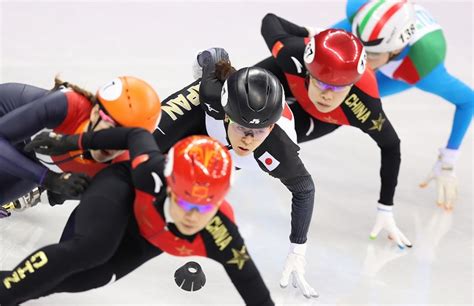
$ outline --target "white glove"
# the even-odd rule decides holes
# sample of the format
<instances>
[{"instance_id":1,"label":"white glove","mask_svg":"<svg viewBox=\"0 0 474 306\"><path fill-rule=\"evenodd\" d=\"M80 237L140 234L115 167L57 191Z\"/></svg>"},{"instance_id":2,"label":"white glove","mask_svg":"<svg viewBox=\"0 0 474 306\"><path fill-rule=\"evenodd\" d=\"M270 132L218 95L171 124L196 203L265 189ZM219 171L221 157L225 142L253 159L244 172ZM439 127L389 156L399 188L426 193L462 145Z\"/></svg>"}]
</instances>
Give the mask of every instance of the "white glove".
<instances>
[{"instance_id":1,"label":"white glove","mask_svg":"<svg viewBox=\"0 0 474 306\"><path fill-rule=\"evenodd\" d=\"M319 296L317 292L308 284L304 277L305 271L306 259L305 261L306 244L299 244L291 243L290 246L289 253L286 260L285 265L280 281L280 285L283 289L287 287L291 276L292 278L292 283L295 288L299 288L301 292L306 298L317 297Z\"/></svg>"},{"instance_id":2,"label":"white glove","mask_svg":"<svg viewBox=\"0 0 474 306\"><path fill-rule=\"evenodd\" d=\"M196 80L202 77L202 67L199 65L198 60L198 56L199 56L201 52L199 52L195 57L192 66L192 73L194 80Z\"/></svg>"},{"instance_id":3,"label":"white glove","mask_svg":"<svg viewBox=\"0 0 474 306\"><path fill-rule=\"evenodd\" d=\"M381 204L377 204L377 211L376 222L370 234L370 239L374 240L382 229L387 230L389 234L389 238L396 242L400 249L404 249L406 245L406 247L412 247L411 243L400 230L397 226L394 219L392 210L392 206Z\"/></svg>"},{"instance_id":4,"label":"white glove","mask_svg":"<svg viewBox=\"0 0 474 306\"><path fill-rule=\"evenodd\" d=\"M308 32L308 37L312 38L313 37L319 33L320 32L326 29L319 27L317 27L305 26L305 28Z\"/></svg>"},{"instance_id":5,"label":"white glove","mask_svg":"<svg viewBox=\"0 0 474 306\"><path fill-rule=\"evenodd\" d=\"M458 181L454 169L455 164L459 154L458 150L442 148L435 164L433 168L427 177L419 186L423 188L427 187L430 182L434 179L436 180L437 190L437 204L447 210L453 210L453 205L457 197L458 191Z\"/></svg>"},{"instance_id":6,"label":"white glove","mask_svg":"<svg viewBox=\"0 0 474 306\"><path fill-rule=\"evenodd\" d=\"M202 68L209 64L215 64L220 61L223 60L229 61L229 56L226 50L218 47L214 47L200 52L195 57L192 68L193 78L196 80L202 77Z\"/></svg>"}]
</instances>

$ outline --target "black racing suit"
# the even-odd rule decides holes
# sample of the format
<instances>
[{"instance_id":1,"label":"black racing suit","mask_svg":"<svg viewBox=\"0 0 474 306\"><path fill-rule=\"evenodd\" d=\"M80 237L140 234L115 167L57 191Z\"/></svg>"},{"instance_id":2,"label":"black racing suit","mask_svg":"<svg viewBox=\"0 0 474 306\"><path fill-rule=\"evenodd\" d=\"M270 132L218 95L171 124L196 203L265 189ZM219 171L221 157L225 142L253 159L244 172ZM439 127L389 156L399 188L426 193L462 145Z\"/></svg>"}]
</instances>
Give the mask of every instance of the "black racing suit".
<instances>
[{"instance_id":1,"label":"black racing suit","mask_svg":"<svg viewBox=\"0 0 474 306\"><path fill-rule=\"evenodd\" d=\"M151 134L141 129L116 128L84 134L81 146L85 149L130 149L132 162L138 156L149 155L146 160L132 167L130 162L117 163L106 168L97 174L83 196L81 201L74 214L74 229L70 237L57 244L50 245L34 251L12 270L1 272L0 301L1 306L12 305L35 298L59 292L80 292L106 285L112 279L120 279L163 251L150 243L140 235L139 228L133 214L133 205L142 205L136 194L147 194L158 214L165 220L163 206L167 198L166 183L163 172L164 166L164 157L159 151ZM191 245L189 252L196 248L206 250L195 255L207 256L221 263L247 305L274 305L267 289L256 267L247 251L243 240L234 221L221 207L210 223L219 220L219 231L227 230L227 244L223 245L212 224L194 235L188 236L181 234L173 223L163 223L162 232L169 232L168 241L164 238L160 240L163 246L173 243ZM161 188L156 188L153 172L158 174L163 184ZM168 281L173 281L171 274Z\"/></svg>"},{"instance_id":2,"label":"black racing suit","mask_svg":"<svg viewBox=\"0 0 474 306\"><path fill-rule=\"evenodd\" d=\"M381 166L380 170L381 184L379 203L387 205L393 205L393 199L397 182L401 159L400 146L400 140L382 108L376 80L373 72L368 68L359 81L355 83L341 105L330 113L322 113L318 111L308 96L308 77L303 58L305 47L309 40L307 30L273 14L268 14L263 18L261 31L267 45L273 56L262 61L256 65L269 70L277 76L284 86L287 97L295 98L297 102L290 105L295 117L298 142L305 142L325 135L333 131L342 125L347 125L355 127L368 134L377 144L381 151Z\"/></svg>"},{"instance_id":3,"label":"black racing suit","mask_svg":"<svg viewBox=\"0 0 474 306\"><path fill-rule=\"evenodd\" d=\"M296 143L296 138L294 127L293 115L287 105L282 116L269 135L253 153L245 157L237 156L227 136L228 123L224 119L224 112L220 100L220 94L223 83L216 78L213 64L203 68L203 78L199 79L165 99L162 103L162 116L158 128L154 133L156 141L162 151L166 152L177 141L189 135L202 134L216 138L229 148L235 165L239 168L254 169L261 170L280 180L292 194L291 231L290 242L301 244L306 242L314 204L315 187L312 179L299 156L299 147Z\"/></svg>"}]
</instances>

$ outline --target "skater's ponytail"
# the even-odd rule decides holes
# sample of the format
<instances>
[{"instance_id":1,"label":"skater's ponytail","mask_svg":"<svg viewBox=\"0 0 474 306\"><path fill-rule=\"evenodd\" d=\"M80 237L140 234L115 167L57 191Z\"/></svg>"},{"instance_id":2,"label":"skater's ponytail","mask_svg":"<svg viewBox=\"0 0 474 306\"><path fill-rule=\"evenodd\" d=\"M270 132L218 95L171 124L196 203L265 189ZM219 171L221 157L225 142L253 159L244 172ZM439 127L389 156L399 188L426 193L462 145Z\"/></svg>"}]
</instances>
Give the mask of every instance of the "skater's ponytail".
<instances>
[{"instance_id":1,"label":"skater's ponytail","mask_svg":"<svg viewBox=\"0 0 474 306\"><path fill-rule=\"evenodd\" d=\"M53 92L62 88L69 88L85 97L94 105L97 103L97 97L92 93L82 88L77 85L66 82L60 79L58 75L56 75L54 81L54 86L52 89Z\"/></svg>"},{"instance_id":2,"label":"skater's ponytail","mask_svg":"<svg viewBox=\"0 0 474 306\"><path fill-rule=\"evenodd\" d=\"M230 61L226 60L221 60L215 64L215 74L218 80L222 82L224 82L230 75L236 71L236 69L231 65Z\"/></svg>"}]
</instances>

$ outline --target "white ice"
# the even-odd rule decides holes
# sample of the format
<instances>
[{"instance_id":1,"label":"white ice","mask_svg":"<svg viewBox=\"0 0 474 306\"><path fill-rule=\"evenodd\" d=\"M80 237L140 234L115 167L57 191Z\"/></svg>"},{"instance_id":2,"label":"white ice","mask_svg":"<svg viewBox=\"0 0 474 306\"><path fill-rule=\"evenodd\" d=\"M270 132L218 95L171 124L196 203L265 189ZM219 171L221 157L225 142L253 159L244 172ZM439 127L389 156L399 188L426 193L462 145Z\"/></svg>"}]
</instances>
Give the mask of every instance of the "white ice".
<instances>
[{"instance_id":1,"label":"white ice","mask_svg":"<svg viewBox=\"0 0 474 306\"><path fill-rule=\"evenodd\" d=\"M343 127L331 135L302 145L301 156L317 185L315 210L308 240L306 278L320 294L319 299L307 300L294 288L281 289L278 284L289 243L290 195L281 183L265 175L242 173L229 198L236 211L237 219L250 251L276 302L281 305L359 304L368 305L393 304L472 304L473 266L472 248L473 160L471 128L464 141L461 155L456 168L460 183L459 200L451 214L437 207L434 185L425 190L417 187L437 158L437 148L445 146L451 126L454 106L435 96L413 89L384 100L384 109L402 140L402 162L394 209L397 223L415 246L402 252L382 234L374 241L368 240L369 233L374 223L379 189L379 150L370 138L353 128ZM139 76L154 85L161 96L165 97L191 81L191 63L196 51L210 46L222 46L228 50L236 67L251 65L270 55L260 35L260 22L265 13L273 12L301 25L327 26L343 18L346 2L340 1L95 1L0 1L0 81L28 83L49 88L58 72L65 79L94 90L102 83L122 74ZM59 294L26 303L30 305L117 305L121 304L176 305L220 305L243 304L221 266L204 258L178 258L164 255L152 260L122 280L100 289L78 294ZM43 205L0 221L0 270L11 269L22 259L37 248L55 242L74 203L52 208ZM448 42L447 65L449 71L472 87L473 76L473 4L469 1L417 1L426 7L443 27ZM173 275L176 269L191 259L200 262L207 276L207 284L202 290L192 293L184 292L175 285Z\"/></svg>"}]
</instances>

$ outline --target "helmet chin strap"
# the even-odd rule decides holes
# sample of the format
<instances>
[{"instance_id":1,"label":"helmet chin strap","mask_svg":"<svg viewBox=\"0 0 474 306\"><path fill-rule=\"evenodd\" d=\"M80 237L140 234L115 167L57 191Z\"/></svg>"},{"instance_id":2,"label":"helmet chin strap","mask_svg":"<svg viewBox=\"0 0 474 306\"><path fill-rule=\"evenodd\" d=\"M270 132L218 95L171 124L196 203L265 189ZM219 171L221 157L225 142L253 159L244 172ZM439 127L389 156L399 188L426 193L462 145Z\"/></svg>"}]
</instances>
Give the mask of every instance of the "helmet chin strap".
<instances>
[{"instance_id":1,"label":"helmet chin strap","mask_svg":"<svg viewBox=\"0 0 474 306\"><path fill-rule=\"evenodd\" d=\"M87 132L91 132L97 127L101 120L100 117L93 125L91 124L88 125Z\"/></svg>"},{"instance_id":2,"label":"helmet chin strap","mask_svg":"<svg viewBox=\"0 0 474 306\"><path fill-rule=\"evenodd\" d=\"M306 73L305 80L305 84L304 82L306 90L307 92L309 88L310 79L310 75L308 71Z\"/></svg>"},{"instance_id":3,"label":"helmet chin strap","mask_svg":"<svg viewBox=\"0 0 474 306\"><path fill-rule=\"evenodd\" d=\"M94 131L94 130L98 125L102 119L98 113L98 117L96 122L92 125L91 123L88 125L87 132L91 132ZM101 106L99 102L97 100L94 104L94 106L97 105L99 106L99 111L101 108Z\"/></svg>"},{"instance_id":4,"label":"helmet chin strap","mask_svg":"<svg viewBox=\"0 0 474 306\"><path fill-rule=\"evenodd\" d=\"M401 54L405 48L403 48L398 52L391 52L389 53L389 57L387 63L391 61Z\"/></svg>"}]
</instances>

